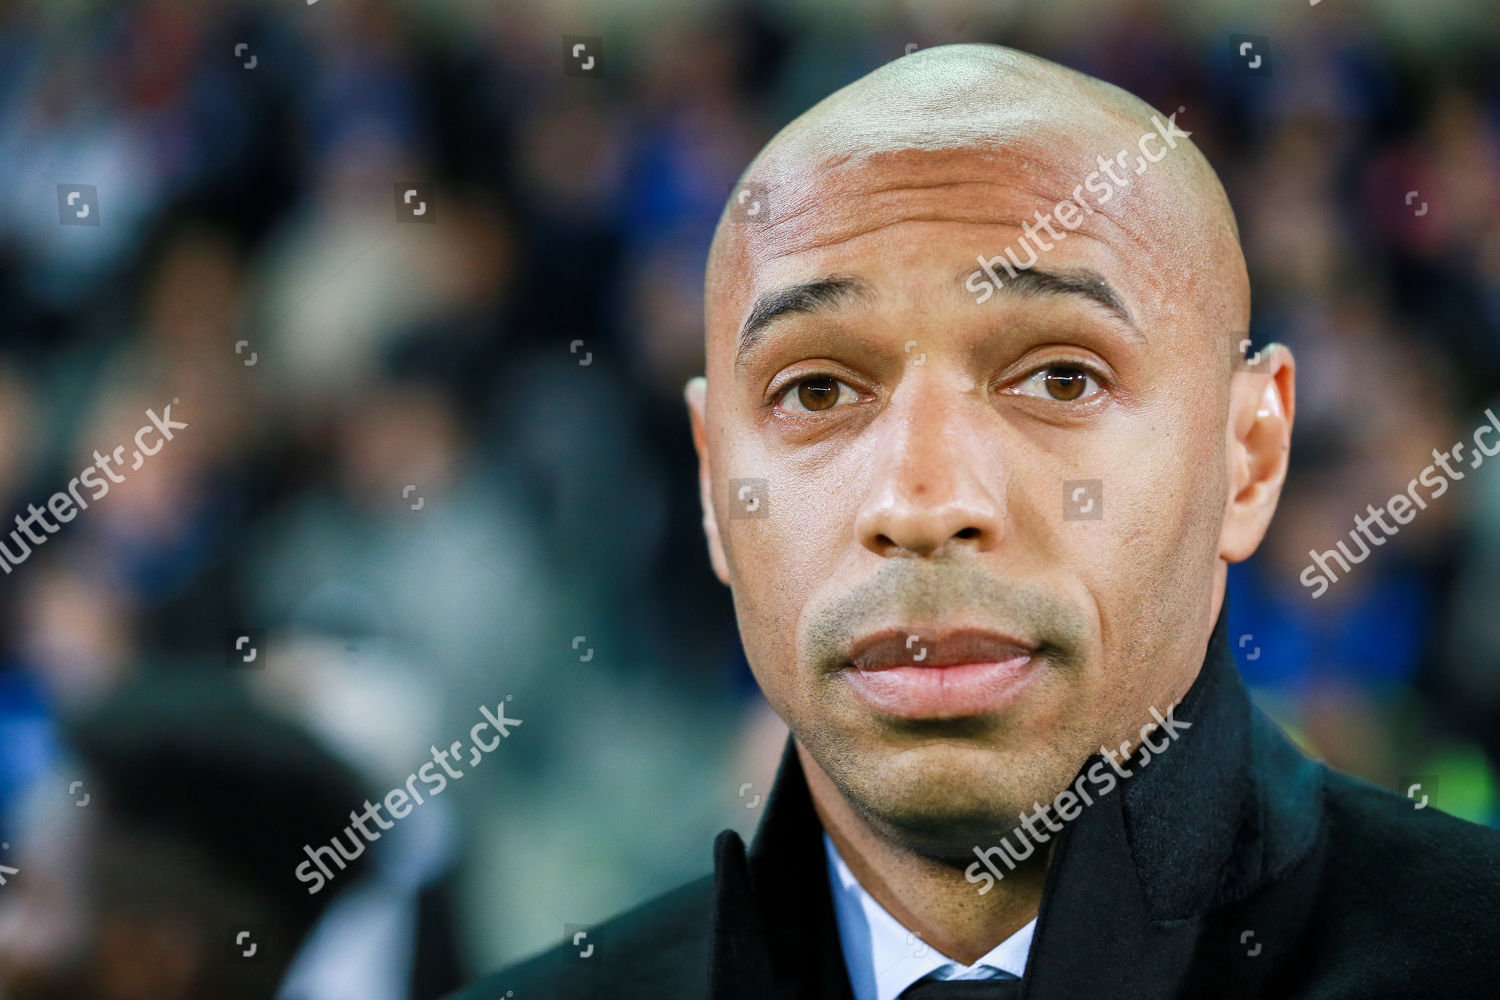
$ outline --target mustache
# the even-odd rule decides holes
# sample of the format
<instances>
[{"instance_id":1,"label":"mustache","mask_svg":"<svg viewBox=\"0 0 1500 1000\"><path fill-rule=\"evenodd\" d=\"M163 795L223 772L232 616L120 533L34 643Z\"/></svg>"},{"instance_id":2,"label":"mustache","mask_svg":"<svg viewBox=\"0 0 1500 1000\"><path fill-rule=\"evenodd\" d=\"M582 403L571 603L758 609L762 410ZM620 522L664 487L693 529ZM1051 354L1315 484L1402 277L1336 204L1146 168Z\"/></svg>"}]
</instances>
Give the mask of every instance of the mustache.
<instances>
[{"instance_id":1,"label":"mustache","mask_svg":"<svg viewBox=\"0 0 1500 1000\"><path fill-rule=\"evenodd\" d=\"M1080 608L1039 588L1001 577L971 561L962 559L934 562L901 559L887 562L881 571L806 613L798 637L807 662L820 673L832 673L847 665L850 646L860 636L890 626L932 626L955 622L998 630L1035 643L1038 655L1060 664L1078 663L1088 634L1087 620Z\"/></svg>"}]
</instances>

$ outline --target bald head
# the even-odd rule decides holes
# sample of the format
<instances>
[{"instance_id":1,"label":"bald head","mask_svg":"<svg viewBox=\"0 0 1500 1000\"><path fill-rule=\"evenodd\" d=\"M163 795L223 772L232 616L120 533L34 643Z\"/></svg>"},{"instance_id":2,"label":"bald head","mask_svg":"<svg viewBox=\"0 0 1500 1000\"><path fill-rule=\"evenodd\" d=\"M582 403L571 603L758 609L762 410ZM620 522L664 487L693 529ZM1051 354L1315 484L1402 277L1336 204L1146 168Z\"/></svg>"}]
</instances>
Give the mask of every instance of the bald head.
<instances>
[{"instance_id":1,"label":"bald head","mask_svg":"<svg viewBox=\"0 0 1500 1000\"><path fill-rule=\"evenodd\" d=\"M1153 280L1142 308L1192 312L1206 327L1241 332L1248 326L1249 288L1232 208L1212 167L1170 116L1115 86L1038 57L996 45L964 44L931 48L893 61L829 96L782 129L745 170L739 190L750 190L761 205L753 218L732 198L721 217L708 261L705 302L709 353L742 320L744 276L758 263L864 231L861 216L873 209L868 198L841 205L838 198L862 186L888 186L883 202L910 201L920 213L924 186L967 184L967 204L951 206L956 217L983 223L1005 217L986 202L986 183L1023 183L1047 205L1075 199L1102 236L1116 241ZM1143 137L1159 134L1157 123L1167 123L1174 144L1163 156L1161 139L1150 140L1155 162L1137 155ZM1096 192L1106 183L1113 193L1102 203ZM980 251L987 257L1004 252L998 245ZM1113 173L1100 170L1103 157Z\"/></svg>"}]
</instances>

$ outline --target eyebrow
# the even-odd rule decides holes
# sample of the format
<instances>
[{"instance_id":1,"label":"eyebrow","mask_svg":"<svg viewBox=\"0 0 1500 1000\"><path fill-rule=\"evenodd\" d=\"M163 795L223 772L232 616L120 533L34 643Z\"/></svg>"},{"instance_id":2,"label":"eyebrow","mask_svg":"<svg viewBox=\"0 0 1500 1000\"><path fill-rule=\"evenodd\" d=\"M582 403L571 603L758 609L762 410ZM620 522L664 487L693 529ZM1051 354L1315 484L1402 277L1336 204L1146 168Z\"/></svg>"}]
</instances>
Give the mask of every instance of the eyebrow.
<instances>
[{"instance_id":1,"label":"eyebrow","mask_svg":"<svg viewBox=\"0 0 1500 1000\"><path fill-rule=\"evenodd\" d=\"M764 292L756 300L740 331L735 366L741 366L748 355L762 339L767 328L785 315L813 313L846 304L852 300L873 298L873 289L863 280L853 276L835 275ZM1003 281L999 289L1027 296L1077 296L1094 303L1123 322L1136 337L1144 340L1122 299L1102 275L1088 268L1048 271L1033 268L1021 271ZM962 286L977 270L970 266L956 276Z\"/></svg>"},{"instance_id":2,"label":"eyebrow","mask_svg":"<svg viewBox=\"0 0 1500 1000\"><path fill-rule=\"evenodd\" d=\"M746 356L762 338L766 329L777 320L787 315L812 313L846 304L852 300L871 297L873 293L869 285L861 279L850 276L835 275L763 293L756 300L740 331L736 359L736 367L742 364Z\"/></svg>"},{"instance_id":3,"label":"eyebrow","mask_svg":"<svg viewBox=\"0 0 1500 1000\"><path fill-rule=\"evenodd\" d=\"M1091 301L1117 317L1139 335L1129 311L1120 296L1102 275L1088 267L1063 271L1049 271L1037 269L1025 269L1003 279L997 291L1008 289L1020 295L1037 297L1067 295L1079 296ZM980 269L968 267L956 276L957 282L964 284Z\"/></svg>"}]
</instances>

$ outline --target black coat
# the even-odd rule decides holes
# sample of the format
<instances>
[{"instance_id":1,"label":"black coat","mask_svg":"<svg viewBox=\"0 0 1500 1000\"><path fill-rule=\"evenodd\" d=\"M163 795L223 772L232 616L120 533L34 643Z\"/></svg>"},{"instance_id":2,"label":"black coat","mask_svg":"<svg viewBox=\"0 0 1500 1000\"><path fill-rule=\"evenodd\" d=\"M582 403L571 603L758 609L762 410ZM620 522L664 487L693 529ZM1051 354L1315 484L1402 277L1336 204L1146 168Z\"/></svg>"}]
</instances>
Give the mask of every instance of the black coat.
<instances>
[{"instance_id":1,"label":"black coat","mask_svg":"<svg viewBox=\"0 0 1500 1000\"><path fill-rule=\"evenodd\" d=\"M1500 832L1464 822L1308 760L1251 702L1234 663L1221 613L1200 674L1174 715L1190 725L1169 748L1095 802L1058 834L1023 984L1026 1000L1161 998L1500 998ZM730 830L714 843L715 872L593 929L590 957L564 945L486 979L452 1000L559 998L712 998L716 1000L848 1000L851 995L839 945L821 835L801 768L789 745L751 850Z\"/></svg>"}]
</instances>

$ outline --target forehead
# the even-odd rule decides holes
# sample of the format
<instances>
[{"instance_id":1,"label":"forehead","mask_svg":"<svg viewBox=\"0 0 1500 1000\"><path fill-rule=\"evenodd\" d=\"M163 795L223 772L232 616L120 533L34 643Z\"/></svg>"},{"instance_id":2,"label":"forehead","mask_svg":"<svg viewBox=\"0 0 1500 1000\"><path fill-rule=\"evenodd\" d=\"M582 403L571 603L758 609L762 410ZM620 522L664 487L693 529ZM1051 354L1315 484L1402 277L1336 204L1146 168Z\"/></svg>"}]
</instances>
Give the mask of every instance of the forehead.
<instances>
[{"instance_id":1,"label":"forehead","mask_svg":"<svg viewBox=\"0 0 1500 1000\"><path fill-rule=\"evenodd\" d=\"M963 291L963 274L1009 249L1023 262L1031 245L1039 250L1039 270L1085 268L1104 277L1135 313L1148 320L1163 310L1167 281L1162 264L1171 257L1172 226L1163 224L1154 207L1169 193L1165 176L1115 169L1124 180L1103 204L1083 187L1091 179L1102 184L1098 156L1108 160L1126 148L1133 157L1139 133L1116 129L1074 130L1046 127L1001 143L972 144L959 147L909 147L798 161L796 147L776 151L757 164L747 188L759 204L754 217L730 210L726 243L708 300L710 343L734 339L757 299L770 289L836 272L870 279L876 300L889 304L914 295L933 303L974 304L972 291ZM1053 248L1045 251L1027 237L1027 226ZM1052 238L1038 223L1047 218L1063 238ZM1061 213L1076 229L1056 221Z\"/></svg>"}]
</instances>

